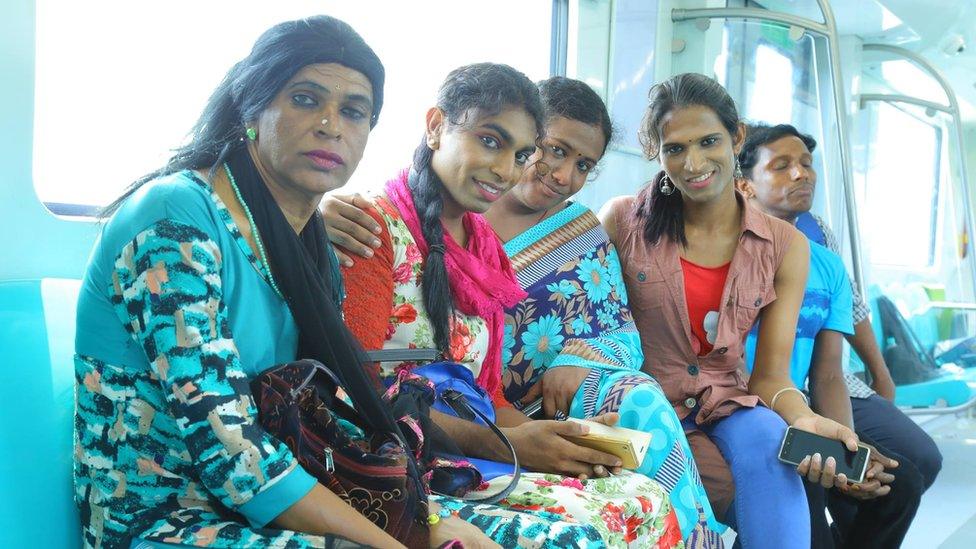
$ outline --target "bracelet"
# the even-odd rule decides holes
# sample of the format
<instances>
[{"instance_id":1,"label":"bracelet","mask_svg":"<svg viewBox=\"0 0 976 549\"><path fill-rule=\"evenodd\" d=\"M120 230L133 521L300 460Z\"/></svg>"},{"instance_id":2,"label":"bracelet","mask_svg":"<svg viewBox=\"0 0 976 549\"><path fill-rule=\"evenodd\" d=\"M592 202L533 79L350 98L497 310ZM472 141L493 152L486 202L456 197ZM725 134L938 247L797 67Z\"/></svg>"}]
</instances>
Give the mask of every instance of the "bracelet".
<instances>
[{"instance_id":1,"label":"bracelet","mask_svg":"<svg viewBox=\"0 0 976 549\"><path fill-rule=\"evenodd\" d=\"M775 411L775 405L777 400L782 394L786 392L793 391L797 392L804 400L804 401L808 406L809 402L806 396L802 391L795 387L783 387L775 393L771 399L769 406L771 410Z\"/></svg>"},{"instance_id":2,"label":"bracelet","mask_svg":"<svg viewBox=\"0 0 976 549\"><path fill-rule=\"evenodd\" d=\"M440 522L441 518L445 518L449 517L454 514L452 511L444 507L442 507L437 513L433 513L428 516L427 521L428 525L432 526Z\"/></svg>"}]
</instances>

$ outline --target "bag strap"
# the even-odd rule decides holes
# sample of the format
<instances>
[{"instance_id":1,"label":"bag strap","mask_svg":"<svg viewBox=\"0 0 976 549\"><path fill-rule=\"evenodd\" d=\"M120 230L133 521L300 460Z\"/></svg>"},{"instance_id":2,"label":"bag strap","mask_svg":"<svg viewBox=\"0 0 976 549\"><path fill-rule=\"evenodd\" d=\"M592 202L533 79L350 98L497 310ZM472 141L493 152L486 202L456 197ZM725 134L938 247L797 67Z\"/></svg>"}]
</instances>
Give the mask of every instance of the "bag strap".
<instances>
[{"instance_id":1,"label":"bag strap","mask_svg":"<svg viewBox=\"0 0 976 549\"><path fill-rule=\"evenodd\" d=\"M449 389L442 392L439 396L449 406L455 411L459 418L478 416L502 442L508 449L512 457L514 471L511 479L507 485L497 493L479 498L459 498L467 502L493 504L509 496L519 482L521 473L517 454L512 443L496 424L487 417L480 411L470 406L463 394L453 389Z\"/></svg>"},{"instance_id":2,"label":"bag strap","mask_svg":"<svg viewBox=\"0 0 976 549\"><path fill-rule=\"evenodd\" d=\"M419 363L436 361L441 357L441 353L435 349L425 348L402 348L400 349L384 349L369 351L366 352L367 359L371 362L414 362Z\"/></svg>"},{"instance_id":3,"label":"bag strap","mask_svg":"<svg viewBox=\"0 0 976 549\"><path fill-rule=\"evenodd\" d=\"M514 469L511 481L501 490L494 494L478 498L456 498L472 503L494 504L510 495L517 485L521 474L517 454L512 443L508 438L493 421L478 410L470 406L463 394L453 389L448 389L435 396L441 399L462 419L473 421L475 417L479 417L502 443L507 447L512 457ZM437 349L421 348L410 349L403 348L399 349L387 349L370 351L366 353L369 360L373 362L384 362L389 361L422 363L435 361L443 357ZM391 391L398 390L391 387ZM399 378L396 385L401 382Z\"/></svg>"}]
</instances>

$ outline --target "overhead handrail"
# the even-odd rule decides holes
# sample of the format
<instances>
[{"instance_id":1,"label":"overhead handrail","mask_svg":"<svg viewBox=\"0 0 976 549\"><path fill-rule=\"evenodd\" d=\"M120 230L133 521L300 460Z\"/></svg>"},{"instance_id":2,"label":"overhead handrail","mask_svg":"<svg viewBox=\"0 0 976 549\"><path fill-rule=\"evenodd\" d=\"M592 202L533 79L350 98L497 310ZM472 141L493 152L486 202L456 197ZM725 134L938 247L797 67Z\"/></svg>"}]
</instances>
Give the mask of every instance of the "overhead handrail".
<instances>
[{"instance_id":1,"label":"overhead handrail","mask_svg":"<svg viewBox=\"0 0 976 549\"><path fill-rule=\"evenodd\" d=\"M866 94L862 97L862 101L873 100L906 102L926 106L947 113L952 117L955 134L955 147L958 158L964 207L963 207L965 227L970 239L976 237L974 221L972 213L973 204L970 197L966 152L963 145L964 141L963 127L958 100L953 89L940 71L932 65L922 56L917 53L898 46L868 43L863 45L863 51L870 51L881 52L907 60L934 79L944 91L949 106L944 106L909 96L894 94ZM970 276L973 283L973 295L976 299L976 271Z\"/></svg>"},{"instance_id":2,"label":"overhead handrail","mask_svg":"<svg viewBox=\"0 0 976 549\"><path fill-rule=\"evenodd\" d=\"M761 19L765 21L782 23L803 28L825 36L829 31L828 26L810 19L790 14L775 12L759 8L694 8L690 9L676 8L672 11L672 21L677 22L705 18L748 19Z\"/></svg>"},{"instance_id":3,"label":"overhead handrail","mask_svg":"<svg viewBox=\"0 0 976 549\"><path fill-rule=\"evenodd\" d=\"M840 155L840 160L845 197L845 208L849 229L853 273L859 289L867 287L863 275L859 225L855 205L855 197L847 127L847 116L844 105L846 101L843 89L843 81L839 64L840 59L836 21L827 0L817 0L818 6L824 18L823 23L804 17L757 8L710 8L682 9L676 8L672 10L672 21L676 22L706 18L749 19L778 23L794 26L825 38L828 46L828 63L831 73L831 84Z\"/></svg>"},{"instance_id":4,"label":"overhead handrail","mask_svg":"<svg viewBox=\"0 0 976 549\"><path fill-rule=\"evenodd\" d=\"M916 105L924 108L951 114L950 107L931 101L925 100L911 96L899 94L869 93L871 94L860 94L859 99L861 106L868 102L895 102Z\"/></svg>"}]
</instances>

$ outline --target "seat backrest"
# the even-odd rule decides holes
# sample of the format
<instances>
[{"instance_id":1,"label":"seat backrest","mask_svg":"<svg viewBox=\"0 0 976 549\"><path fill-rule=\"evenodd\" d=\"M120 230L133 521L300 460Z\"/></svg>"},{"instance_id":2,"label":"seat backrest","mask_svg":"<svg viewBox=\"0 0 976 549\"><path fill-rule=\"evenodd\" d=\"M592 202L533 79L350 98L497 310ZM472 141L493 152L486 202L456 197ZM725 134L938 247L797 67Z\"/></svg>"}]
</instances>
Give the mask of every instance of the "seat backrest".
<instances>
[{"instance_id":1,"label":"seat backrest","mask_svg":"<svg viewBox=\"0 0 976 549\"><path fill-rule=\"evenodd\" d=\"M72 497L72 428L73 418L75 309L80 284L78 280L45 279L0 282L0 365L4 391L0 396L0 531L4 547L80 547L80 531L78 513Z\"/></svg>"}]
</instances>

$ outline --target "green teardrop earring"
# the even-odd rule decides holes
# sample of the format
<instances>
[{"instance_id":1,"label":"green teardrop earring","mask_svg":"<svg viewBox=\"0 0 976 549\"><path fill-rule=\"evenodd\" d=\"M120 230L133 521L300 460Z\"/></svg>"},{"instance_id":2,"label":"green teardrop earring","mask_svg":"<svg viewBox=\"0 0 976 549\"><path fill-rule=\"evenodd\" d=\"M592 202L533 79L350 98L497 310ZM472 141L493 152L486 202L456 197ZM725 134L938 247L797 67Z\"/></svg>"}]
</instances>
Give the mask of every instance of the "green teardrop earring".
<instances>
[{"instance_id":1,"label":"green teardrop earring","mask_svg":"<svg viewBox=\"0 0 976 549\"><path fill-rule=\"evenodd\" d=\"M256 129L252 127L248 127L245 132L248 139L252 141L256 141L257 134Z\"/></svg>"}]
</instances>

